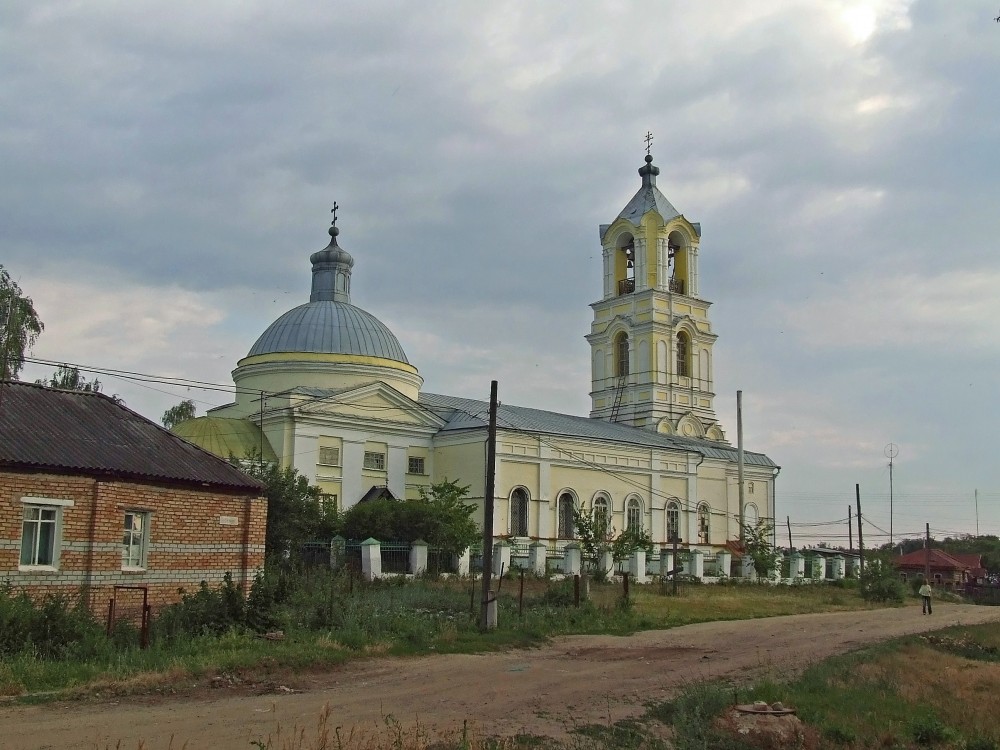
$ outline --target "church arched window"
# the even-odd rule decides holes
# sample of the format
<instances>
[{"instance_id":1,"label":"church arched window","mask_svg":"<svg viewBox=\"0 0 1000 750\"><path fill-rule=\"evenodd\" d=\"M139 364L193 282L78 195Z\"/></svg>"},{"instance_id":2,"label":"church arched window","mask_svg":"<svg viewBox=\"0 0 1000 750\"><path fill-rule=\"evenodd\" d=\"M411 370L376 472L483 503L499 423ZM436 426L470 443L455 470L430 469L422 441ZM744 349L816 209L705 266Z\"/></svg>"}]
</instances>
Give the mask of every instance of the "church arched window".
<instances>
[{"instance_id":1,"label":"church arched window","mask_svg":"<svg viewBox=\"0 0 1000 750\"><path fill-rule=\"evenodd\" d=\"M558 505L558 534L559 538L570 539L574 538L575 522L574 518L575 504L574 496L566 491L559 496Z\"/></svg>"},{"instance_id":2,"label":"church arched window","mask_svg":"<svg viewBox=\"0 0 1000 750\"><path fill-rule=\"evenodd\" d=\"M638 531L642 529L642 504L639 498L631 497L626 502L626 529L630 531Z\"/></svg>"},{"instance_id":3,"label":"church arched window","mask_svg":"<svg viewBox=\"0 0 1000 750\"><path fill-rule=\"evenodd\" d=\"M684 331L677 333L676 342L676 362L677 374L680 376L690 376L690 340L688 334Z\"/></svg>"},{"instance_id":4,"label":"church arched window","mask_svg":"<svg viewBox=\"0 0 1000 750\"><path fill-rule=\"evenodd\" d=\"M604 537L609 529L611 520L609 498L602 494L595 497L593 504L593 514L595 529L599 537Z\"/></svg>"},{"instance_id":5,"label":"church arched window","mask_svg":"<svg viewBox=\"0 0 1000 750\"><path fill-rule=\"evenodd\" d=\"M617 275L618 279L618 295L629 294L635 290L635 242L631 235L626 235L621 238L618 252L620 257L617 259L616 266L620 269Z\"/></svg>"},{"instance_id":6,"label":"church arched window","mask_svg":"<svg viewBox=\"0 0 1000 750\"><path fill-rule=\"evenodd\" d=\"M615 363L615 375L618 377L626 377L629 373L629 336L623 331L616 335L614 341Z\"/></svg>"},{"instance_id":7,"label":"church arched window","mask_svg":"<svg viewBox=\"0 0 1000 750\"><path fill-rule=\"evenodd\" d=\"M680 508L677 502L672 501L668 503L666 510L666 542L672 542L675 538L680 540Z\"/></svg>"},{"instance_id":8,"label":"church arched window","mask_svg":"<svg viewBox=\"0 0 1000 750\"><path fill-rule=\"evenodd\" d=\"M710 512L709 507L705 504L700 504L697 512L698 532L698 544L709 544L710 536Z\"/></svg>"},{"instance_id":9,"label":"church arched window","mask_svg":"<svg viewBox=\"0 0 1000 750\"><path fill-rule=\"evenodd\" d=\"M752 528L756 526L759 520L759 512L755 503L746 503L744 511L744 524L748 527Z\"/></svg>"},{"instance_id":10,"label":"church arched window","mask_svg":"<svg viewBox=\"0 0 1000 750\"><path fill-rule=\"evenodd\" d=\"M524 537L528 536L528 516L529 500L527 491L519 487L512 492L510 500L510 532L512 536L519 537Z\"/></svg>"}]
</instances>

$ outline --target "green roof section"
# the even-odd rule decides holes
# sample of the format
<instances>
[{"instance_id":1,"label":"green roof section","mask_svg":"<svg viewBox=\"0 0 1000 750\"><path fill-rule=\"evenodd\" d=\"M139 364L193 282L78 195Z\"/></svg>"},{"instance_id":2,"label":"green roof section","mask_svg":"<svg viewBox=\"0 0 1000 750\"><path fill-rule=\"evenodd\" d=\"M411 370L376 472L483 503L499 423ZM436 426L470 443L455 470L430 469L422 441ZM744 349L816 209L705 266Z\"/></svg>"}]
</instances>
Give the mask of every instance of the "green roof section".
<instances>
[{"instance_id":1,"label":"green roof section","mask_svg":"<svg viewBox=\"0 0 1000 750\"><path fill-rule=\"evenodd\" d=\"M248 419L238 419L206 416L191 419L174 426L171 432L222 458L227 459L231 456L241 459L247 457L251 452L263 452L263 460L277 463L277 457L268 441L264 437L259 427Z\"/></svg>"}]
</instances>

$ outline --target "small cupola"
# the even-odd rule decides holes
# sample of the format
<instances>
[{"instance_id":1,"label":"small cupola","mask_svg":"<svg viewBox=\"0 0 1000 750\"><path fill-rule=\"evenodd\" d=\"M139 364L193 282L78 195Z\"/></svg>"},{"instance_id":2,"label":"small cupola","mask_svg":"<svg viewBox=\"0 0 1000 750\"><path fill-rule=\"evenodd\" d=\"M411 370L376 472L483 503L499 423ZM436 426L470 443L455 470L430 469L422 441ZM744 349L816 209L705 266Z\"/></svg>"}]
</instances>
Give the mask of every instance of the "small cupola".
<instances>
[{"instance_id":1,"label":"small cupola","mask_svg":"<svg viewBox=\"0 0 1000 750\"><path fill-rule=\"evenodd\" d=\"M336 225L336 203L333 222L328 231L331 238L329 245L325 248L312 254L310 258L312 265L312 282L310 302L327 301L350 303L350 280L354 260L350 253L340 247L337 239L340 230Z\"/></svg>"}]
</instances>

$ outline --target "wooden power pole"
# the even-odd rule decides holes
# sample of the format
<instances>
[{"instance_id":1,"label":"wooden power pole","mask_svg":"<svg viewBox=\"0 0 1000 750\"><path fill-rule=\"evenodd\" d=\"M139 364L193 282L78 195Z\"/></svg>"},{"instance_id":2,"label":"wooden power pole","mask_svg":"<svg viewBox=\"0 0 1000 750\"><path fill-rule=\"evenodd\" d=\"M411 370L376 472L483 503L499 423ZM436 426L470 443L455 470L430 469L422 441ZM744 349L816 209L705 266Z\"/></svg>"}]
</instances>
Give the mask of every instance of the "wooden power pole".
<instances>
[{"instance_id":1,"label":"wooden power pole","mask_svg":"<svg viewBox=\"0 0 1000 750\"><path fill-rule=\"evenodd\" d=\"M930 583L930 567L931 545L931 540L929 527L929 523L926 524L925 547L925 565L924 576L925 582Z\"/></svg>"},{"instance_id":2,"label":"wooden power pole","mask_svg":"<svg viewBox=\"0 0 1000 750\"><path fill-rule=\"evenodd\" d=\"M488 610L492 594L491 586L492 576L493 528L495 505L496 441L498 396L498 383L494 379L491 383L489 414L484 501L482 564L483 568L480 628L485 631L488 627Z\"/></svg>"},{"instance_id":3,"label":"wooden power pole","mask_svg":"<svg viewBox=\"0 0 1000 750\"><path fill-rule=\"evenodd\" d=\"M860 573L864 574L864 554L863 539L862 516L860 492L860 485L856 484L857 523L858 525L859 563L860 569Z\"/></svg>"}]
</instances>

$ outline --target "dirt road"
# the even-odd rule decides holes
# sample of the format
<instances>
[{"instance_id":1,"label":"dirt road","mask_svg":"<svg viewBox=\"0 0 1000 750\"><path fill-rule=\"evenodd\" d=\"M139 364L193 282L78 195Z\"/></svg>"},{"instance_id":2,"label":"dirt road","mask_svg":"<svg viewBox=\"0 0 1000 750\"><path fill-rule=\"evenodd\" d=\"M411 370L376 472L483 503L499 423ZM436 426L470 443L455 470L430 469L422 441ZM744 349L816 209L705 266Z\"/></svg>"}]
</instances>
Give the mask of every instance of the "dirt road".
<instances>
[{"instance_id":1,"label":"dirt road","mask_svg":"<svg viewBox=\"0 0 1000 750\"><path fill-rule=\"evenodd\" d=\"M898 609L790 616L748 621L713 622L622 637L598 636L561 637L538 649L478 655L445 655L403 659L383 658L354 662L335 671L301 676L291 686L297 691L250 695L226 689L202 690L195 697L126 699L114 702L61 703L0 708L0 749L17 750L44 748L98 749L143 747L147 750L167 748L247 749L252 740L273 735L280 724L284 738L292 726L313 728L325 703L331 707L330 727L382 725L389 714L406 727L418 722L429 732L450 730L469 718L481 734L512 734L518 731L559 736L564 730L563 717L572 716L577 723L603 722L641 713L645 701L666 699L685 683L719 677L746 680L769 672L784 677L822 658L892 637L943 627L1000 620L1000 608L939 604L933 616L925 617L913 606Z\"/></svg>"}]
</instances>

